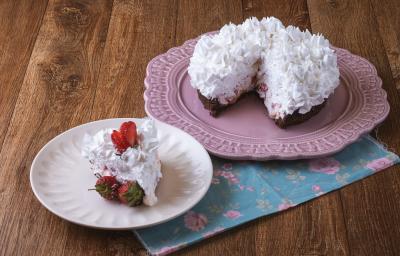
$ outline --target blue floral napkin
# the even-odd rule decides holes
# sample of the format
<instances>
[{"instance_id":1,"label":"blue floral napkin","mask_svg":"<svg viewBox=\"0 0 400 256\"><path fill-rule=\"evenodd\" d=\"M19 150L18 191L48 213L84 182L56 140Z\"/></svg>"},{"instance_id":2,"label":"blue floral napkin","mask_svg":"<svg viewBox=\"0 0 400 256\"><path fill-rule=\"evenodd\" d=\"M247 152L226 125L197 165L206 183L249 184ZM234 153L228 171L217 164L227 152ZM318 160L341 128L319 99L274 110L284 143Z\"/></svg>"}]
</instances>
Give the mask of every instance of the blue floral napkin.
<instances>
[{"instance_id":1,"label":"blue floral napkin","mask_svg":"<svg viewBox=\"0 0 400 256\"><path fill-rule=\"evenodd\" d=\"M322 195L373 174L399 162L399 157L395 154L388 151L381 145L369 136L365 136L339 153L330 157L310 160L257 162L245 161L231 161L213 157L214 175L211 186L205 197L193 208L183 215L169 222L152 227L134 231L139 239L152 255L164 255L234 227L263 216L282 211Z\"/></svg>"}]
</instances>

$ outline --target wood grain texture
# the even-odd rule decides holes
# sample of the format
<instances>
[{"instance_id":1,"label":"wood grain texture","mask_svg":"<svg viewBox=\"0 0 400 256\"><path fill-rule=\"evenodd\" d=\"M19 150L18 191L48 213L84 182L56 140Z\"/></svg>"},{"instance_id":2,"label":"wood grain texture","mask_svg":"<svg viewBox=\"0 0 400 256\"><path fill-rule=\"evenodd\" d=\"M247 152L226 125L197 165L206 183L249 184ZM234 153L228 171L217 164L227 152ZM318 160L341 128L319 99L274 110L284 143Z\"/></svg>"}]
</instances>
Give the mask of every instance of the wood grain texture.
<instances>
[{"instance_id":1,"label":"wood grain texture","mask_svg":"<svg viewBox=\"0 0 400 256\"><path fill-rule=\"evenodd\" d=\"M0 181L0 199L2 206L0 213L0 255L59 255L69 247L65 244L69 236L74 235L75 240L73 244L74 248L80 246L79 242L87 235L94 239L96 232L81 228L66 222L55 216L45 209L34 197L29 187L29 168L33 158L40 148L49 140L61 132L88 120L89 116L87 110L90 106L97 80L104 43L106 38L111 9L111 1L69 1L53 0L48 3L47 8L19 95L10 125L4 141L0 156L2 175ZM70 232L71 228L75 230L81 230L77 239L77 233ZM101 244L97 244L96 248L101 248Z\"/></svg>"},{"instance_id":2,"label":"wood grain texture","mask_svg":"<svg viewBox=\"0 0 400 256\"><path fill-rule=\"evenodd\" d=\"M400 6L397 0L301 0L297 1L285 0L218 0L214 1L198 0L48 0L34 1L22 0L18 1L0 1L0 108L3 112L0 116L0 203L0 255L148 255L131 232L111 232L85 228L64 221L49 212L34 198L29 185L29 170L33 157L47 141L59 133L79 124L102 118L144 116L143 99L145 69L148 62L157 55L205 32L216 30L228 22L239 23L249 16L277 16L287 25L294 25L325 34L335 46L346 48L368 59L376 66L391 104L391 114L377 132L377 137L395 151L400 152L400 138L398 134L400 109L399 78ZM400 167L392 167L391 169L283 213L257 220L180 251L177 255L396 255L400 250L400 231L397 227L400 220Z\"/></svg>"},{"instance_id":3,"label":"wood grain texture","mask_svg":"<svg viewBox=\"0 0 400 256\"><path fill-rule=\"evenodd\" d=\"M257 227L257 231L256 235L257 239L257 255L349 255L344 222L340 199L337 192L334 192L283 213L262 219Z\"/></svg>"},{"instance_id":4,"label":"wood grain texture","mask_svg":"<svg viewBox=\"0 0 400 256\"><path fill-rule=\"evenodd\" d=\"M313 31L322 33L328 37L334 45L348 49L354 53L364 56L375 65L383 81L383 86L388 93L388 99L391 106L391 112L388 118L378 130L378 137L391 148L399 150L400 146L398 134L400 107L399 99L384 47L374 14L373 8L368 1L361 0L357 1L332 1L326 2L309 0L308 3ZM386 171L345 188L340 191L351 254L356 255L396 255L400 250L400 232L398 228L400 207L399 203L400 179L399 166L395 166Z\"/></svg>"},{"instance_id":5,"label":"wood grain texture","mask_svg":"<svg viewBox=\"0 0 400 256\"><path fill-rule=\"evenodd\" d=\"M220 29L222 26L230 22L237 24L243 21L242 6L242 2L238 0L231 1L227 0L210 1L190 0L183 0L179 1L176 37L175 43L177 46L182 44L189 39L195 38L204 33Z\"/></svg>"},{"instance_id":6,"label":"wood grain texture","mask_svg":"<svg viewBox=\"0 0 400 256\"><path fill-rule=\"evenodd\" d=\"M293 1L289 0L279 1L273 1L269 0L265 1L261 0L243 0L243 11L245 18L249 17L254 16L260 19L264 17L273 16L281 20L286 26L290 25L294 25L299 27L304 30L305 29L310 29L310 23L306 0Z\"/></svg>"},{"instance_id":7,"label":"wood grain texture","mask_svg":"<svg viewBox=\"0 0 400 256\"><path fill-rule=\"evenodd\" d=\"M392 77L387 70L387 66L382 66L382 72L387 72L382 75L384 83L384 87L388 94L389 101L391 105L391 113L388 120L384 124L383 126L377 129L376 136L379 140L383 141L388 147L390 149L400 155L400 137L395 135L400 124L399 118L400 114L400 3L389 1L382 1L370 0L372 10L376 20L375 24L379 33L382 43L378 46L383 48L385 53L383 57L387 56L387 61L390 67ZM383 50L379 52L383 54Z\"/></svg>"},{"instance_id":8,"label":"wood grain texture","mask_svg":"<svg viewBox=\"0 0 400 256\"><path fill-rule=\"evenodd\" d=\"M143 95L144 91L144 81L147 63L154 57L166 51L170 48L174 46L177 2L175 0L167 1L161 1L157 4L151 3L151 1L142 1L115 1L113 12L110 23L109 34L107 39L105 52L93 109L92 119L108 118L115 117L141 117L145 116Z\"/></svg>"},{"instance_id":9,"label":"wood grain texture","mask_svg":"<svg viewBox=\"0 0 400 256\"><path fill-rule=\"evenodd\" d=\"M397 1L385 1L371 0L372 8L373 11L377 20L377 26L379 30L384 46L391 70L395 85L399 94L400 92L400 37L399 33L400 25L400 3Z\"/></svg>"},{"instance_id":10,"label":"wood grain texture","mask_svg":"<svg viewBox=\"0 0 400 256\"><path fill-rule=\"evenodd\" d=\"M0 84L1 88L0 99L0 107L1 111L0 118L0 145L2 145L14 108L24 77L32 51L47 5L47 0L41 0L36 2L22 1L0 1ZM25 18L30 16L30 19Z\"/></svg>"}]
</instances>

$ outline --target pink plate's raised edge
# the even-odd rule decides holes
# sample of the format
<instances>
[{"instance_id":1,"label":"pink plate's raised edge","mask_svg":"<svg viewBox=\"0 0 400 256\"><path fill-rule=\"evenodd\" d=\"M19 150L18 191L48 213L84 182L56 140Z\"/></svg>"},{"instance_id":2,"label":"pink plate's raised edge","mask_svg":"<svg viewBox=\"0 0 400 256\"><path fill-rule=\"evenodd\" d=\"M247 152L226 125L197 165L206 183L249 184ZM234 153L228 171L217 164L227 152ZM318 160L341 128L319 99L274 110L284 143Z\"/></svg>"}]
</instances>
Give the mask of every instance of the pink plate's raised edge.
<instances>
[{"instance_id":1,"label":"pink plate's raised edge","mask_svg":"<svg viewBox=\"0 0 400 256\"><path fill-rule=\"evenodd\" d=\"M199 141L210 153L219 157L236 160L291 160L321 157L337 153L358 139L364 134L368 133L373 129L387 117L390 111L390 107L387 99L387 95L385 91L382 87L382 79L378 76L376 68L366 59L360 56L352 54L349 50L333 47L332 48L341 50L352 56L357 58L363 62L367 63L372 69L371 73L376 79L376 86L384 100L384 109L383 113L365 127L359 130L340 144L339 144L327 151L318 153L314 152L309 153L309 152L300 153L298 152L291 154L281 152L275 153L270 153L262 155L256 155L249 153L242 152L238 154L234 154L215 150L209 147L201 141ZM148 115L162 122L165 122L153 113L149 105L149 97L148 95L153 88L153 84L148 80L151 73L150 66L160 58L167 56L173 51L179 50L196 41L202 36L195 39L191 39L185 42L182 46L172 48L165 53L153 58L149 63L146 70L146 77L144 82L146 89L144 93L145 105L145 110ZM181 127L180 128L176 121L173 125L181 129L185 127ZM216 32L210 32L209 35ZM201 129L205 132L209 133L203 129Z\"/></svg>"}]
</instances>

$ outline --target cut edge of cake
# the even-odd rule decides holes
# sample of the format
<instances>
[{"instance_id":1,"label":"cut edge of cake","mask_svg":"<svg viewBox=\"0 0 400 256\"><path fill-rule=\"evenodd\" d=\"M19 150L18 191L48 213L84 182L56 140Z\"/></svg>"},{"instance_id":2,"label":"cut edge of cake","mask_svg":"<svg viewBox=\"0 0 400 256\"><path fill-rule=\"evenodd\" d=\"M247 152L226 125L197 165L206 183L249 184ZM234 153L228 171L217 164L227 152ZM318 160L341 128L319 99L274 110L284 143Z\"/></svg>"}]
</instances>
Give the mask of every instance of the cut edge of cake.
<instances>
[{"instance_id":1,"label":"cut edge of cake","mask_svg":"<svg viewBox=\"0 0 400 256\"><path fill-rule=\"evenodd\" d=\"M281 128L285 128L289 126L299 124L309 119L319 113L323 108L325 106L328 99L333 93L335 89L339 84L339 73L337 65L337 58L333 50L329 50L329 41L321 35L313 35L307 31L304 32L292 26L284 27L280 21L274 18L265 18L260 22L271 22L276 27L283 27L284 30L289 29L295 35L301 33L308 36L312 35L311 42L312 42L308 49L311 52L313 44L317 43L317 48L315 49L322 51L317 54L318 58L320 58L322 53L323 58L323 62L320 62L321 67L318 67L319 71L317 72L327 72L328 76L318 82L322 89L317 89L318 93L320 93L324 98L314 99L315 96L311 96L307 101L306 105L295 108L291 105L282 108L284 109L277 112L274 109L274 104L276 104L280 109L282 105L277 101L266 101L266 95L262 96L260 92L257 90L258 86L267 82L264 77L261 81L257 73L261 72L261 59L257 60L253 65L257 63L258 71L255 76L251 79L251 84L248 88L252 87L253 89L245 89L245 91L239 92L235 89L236 96L228 96L231 98L227 98L224 93L222 95L219 88L219 93L215 93L214 97L209 91L205 91L203 95L202 93L205 87L203 83L216 74L213 71L210 76L206 76L206 80L200 81L200 85L196 83L191 85L197 90L198 97L203 105L205 109L209 111L211 116L216 117L223 111L230 106L234 104L239 100L245 95L254 90L258 92L260 96L260 99L264 99L264 104L267 109L269 117L274 121L277 126ZM209 62L201 63L196 59L196 65L191 66L194 59L193 55L189 67L189 75L191 76L191 80L193 79L192 74L196 77L196 81L198 82L198 74L204 76L204 70L208 70L203 68ZM224 76L221 76L219 81L222 81L221 88L225 88L226 87L231 89L226 93L229 95L233 94L233 89L238 87L238 83L230 83L230 80L225 81ZM258 19L252 18L237 26L241 26L246 23L250 20L250 23L258 22ZM215 88L215 78L213 81L211 78L210 82ZM276 53L276 47L274 54L276 54L271 57L275 58L280 55ZM303 64L299 65L297 60L296 64L298 69L302 67ZM199 49L200 53L207 52L205 49ZM198 72L194 67L200 68L201 71ZM307 96L307 90L311 90L306 88L304 92ZM225 82L227 82L232 85L225 85ZM315 75L311 69L311 75ZM266 105L272 103L272 107ZM194 52L196 54L197 44ZM233 23L228 25L232 27ZM309 54L315 54L313 53L309 52ZM293 38L293 42L296 42ZM278 76L275 76L275 80ZM295 95L290 97L296 97ZM301 97L307 97L306 95ZM296 103L290 103L295 105ZM277 33L278 30L274 31ZM266 72L263 70L264 74ZM327 56L327 59L324 58ZM315 79L319 78L312 78Z\"/></svg>"}]
</instances>

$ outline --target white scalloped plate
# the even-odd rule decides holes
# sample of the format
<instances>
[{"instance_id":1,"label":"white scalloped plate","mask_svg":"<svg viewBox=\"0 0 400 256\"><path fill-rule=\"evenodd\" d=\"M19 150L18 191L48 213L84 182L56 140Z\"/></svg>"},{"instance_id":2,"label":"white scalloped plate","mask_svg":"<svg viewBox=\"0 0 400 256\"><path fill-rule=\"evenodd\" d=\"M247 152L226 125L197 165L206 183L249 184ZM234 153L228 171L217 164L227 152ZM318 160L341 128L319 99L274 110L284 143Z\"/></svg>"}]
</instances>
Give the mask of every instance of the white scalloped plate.
<instances>
[{"instance_id":1,"label":"white scalloped plate","mask_svg":"<svg viewBox=\"0 0 400 256\"><path fill-rule=\"evenodd\" d=\"M162 170L163 176L155 192L159 199L158 203L152 207L142 206L133 208L114 202L110 202L101 198L96 192L87 190L95 185L96 179L89 167L89 162L80 155L80 151L82 138L85 133L93 134L103 128L117 128L123 121L132 120L140 124L143 119L127 118L120 118L97 121L78 126L63 133L53 139L44 146L37 155L31 166L30 179L32 190L40 202L51 212L68 221L81 225L95 228L119 230L145 227L164 222L178 216L193 207L206 193L211 183L213 169L211 160L205 149L196 140L186 133L169 125L160 122L156 122L159 133L160 144L159 153L162 164Z\"/></svg>"}]
</instances>

